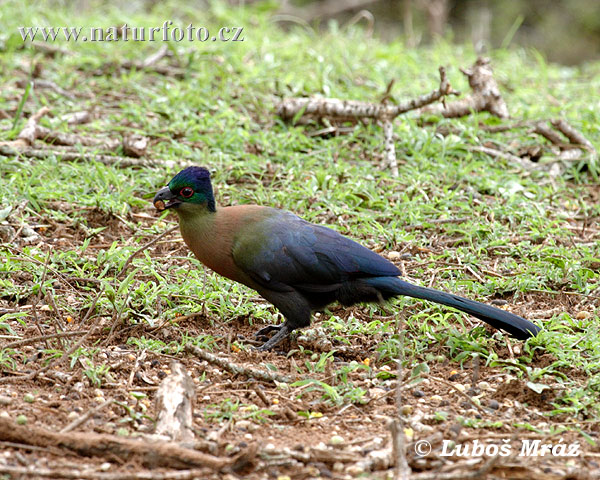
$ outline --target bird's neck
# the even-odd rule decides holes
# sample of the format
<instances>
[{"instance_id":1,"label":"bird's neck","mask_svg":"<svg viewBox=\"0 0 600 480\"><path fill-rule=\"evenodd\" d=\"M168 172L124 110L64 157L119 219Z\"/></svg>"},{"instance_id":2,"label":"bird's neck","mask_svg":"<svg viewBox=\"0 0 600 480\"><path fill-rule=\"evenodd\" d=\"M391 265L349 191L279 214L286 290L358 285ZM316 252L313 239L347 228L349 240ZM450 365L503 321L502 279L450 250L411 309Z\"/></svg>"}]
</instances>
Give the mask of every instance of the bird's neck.
<instances>
[{"instance_id":1,"label":"bird's neck","mask_svg":"<svg viewBox=\"0 0 600 480\"><path fill-rule=\"evenodd\" d=\"M205 265L220 274L232 278L231 245L232 238L223 231L222 212L220 208L214 212L196 205L195 208L178 209L180 229L184 241L197 258Z\"/></svg>"},{"instance_id":2,"label":"bird's neck","mask_svg":"<svg viewBox=\"0 0 600 480\"><path fill-rule=\"evenodd\" d=\"M176 210L179 217L180 228L184 239L193 237L196 238L203 238L210 234L218 213L210 210L204 205L183 205Z\"/></svg>"},{"instance_id":3,"label":"bird's neck","mask_svg":"<svg viewBox=\"0 0 600 480\"><path fill-rule=\"evenodd\" d=\"M214 212L197 205L193 208L189 206L185 209L183 204L177 209L182 237L197 259L214 271L221 275L254 288L251 279L244 274L236 265L233 258L233 246L237 235L244 231L244 226L254 222L270 209L253 206L240 206L217 208Z\"/></svg>"}]
</instances>

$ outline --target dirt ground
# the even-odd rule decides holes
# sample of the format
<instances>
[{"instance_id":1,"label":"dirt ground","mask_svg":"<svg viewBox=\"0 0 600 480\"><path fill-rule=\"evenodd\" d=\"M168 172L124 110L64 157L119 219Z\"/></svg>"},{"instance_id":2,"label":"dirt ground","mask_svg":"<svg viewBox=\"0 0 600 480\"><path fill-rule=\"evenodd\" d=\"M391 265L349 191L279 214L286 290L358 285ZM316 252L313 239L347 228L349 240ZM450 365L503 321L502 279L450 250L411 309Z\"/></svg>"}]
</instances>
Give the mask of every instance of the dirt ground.
<instances>
[{"instance_id":1,"label":"dirt ground","mask_svg":"<svg viewBox=\"0 0 600 480\"><path fill-rule=\"evenodd\" d=\"M353 336L349 345L331 345L320 341L318 320L309 332L281 346L281 352L267 353L239 350L232 341L251 338L258 327L245 317L224 324L203 314L152 327L145 322L123 322L115 328L114 319L100 318L98 328L83 343L96 349L95 358L111 367L100 389L85 375L86 365L82 358L72 366L55 360L47 370L48 349L66 350L91 326L81 323L86 310L81 304L82 316L67 323L66 331L74 332L74 339L52 338L49 297L20 299L19 303L5 296L0 299L0 311L36 311L39 322L7 322L21 341L16 347L27 359L14 370L4 369L0 382L0 473L12 479L45 478L151 479L212 478L284 479L333 478L392 478L397 455L393 448L391 421L400 412L407 441L406 458L416 478L516 478L520 479L599 478L600 450L575 431L559 431L576 423L589 439L598 437L598 423L547 416L561 387L559 383L533 388L507 370L467 360L462 366L448 361L442 347L427 351L429 371L423 373L418 384L411 381L411 370L405 369L400 390L393 369L378 362L376 347L382 338L375 336ZM310 378L336 383L332 368L359 361L372 368L350 371L348 380L366 391L366 403L338 405L323 400L323 392L309 384L298 389L281 382L258 380L247 374L233 374L221 365L202 360L185 351L173 356L140 349L126 342L131 337L155 338L165 342L180 342L182 330L191 337L209 333L218 339L211 352L240 369L274 371L295 381ZM158 413L154 400L159 384L170 375L172 358L184 365L196 388L193 421L194 441L185 446L221 462L221 467L206 468L202 460L186 460L151 436ZM38 246L43 251L73 248L86 237L81 227L53 222L43 230ZM87 226L104 225L109 227L91 240L90 249L104 248L131 234L119 219L91 208L87 213ZM545 304L547 317L558 311L579 308L579 298L531 293L515 313L543 318L544 312L527 311L527 305ZM186 262L173 254L184 252L177 230L148 249L150 256L162 256L166 262ZM94 287L94 280L56 277L55 294L81 303L80 292ZM302 366L306 356L297 350L299 344L316 352L339 349L322 372L307 373ZM509 363L520 353L521 344L498 339L495 348L498 358ZM340 317L367 317L360 306L349 309L334 307L331 312ZM550 354L537 353L531 366L542 368L556 361ZM143 454L118 443L139 437L147 452ZM148 223L156 221L150 209L131 214ZM554 436L514 426L532 425L545 432L553 424ZM31 284L32 276L23 270L16 281ZM584 373L565 367L565 375L574 378ZM11 347L11 340L2 338L3 347ZM70 208L58 203L54 209Z\"/></svg>"}]
</instances>

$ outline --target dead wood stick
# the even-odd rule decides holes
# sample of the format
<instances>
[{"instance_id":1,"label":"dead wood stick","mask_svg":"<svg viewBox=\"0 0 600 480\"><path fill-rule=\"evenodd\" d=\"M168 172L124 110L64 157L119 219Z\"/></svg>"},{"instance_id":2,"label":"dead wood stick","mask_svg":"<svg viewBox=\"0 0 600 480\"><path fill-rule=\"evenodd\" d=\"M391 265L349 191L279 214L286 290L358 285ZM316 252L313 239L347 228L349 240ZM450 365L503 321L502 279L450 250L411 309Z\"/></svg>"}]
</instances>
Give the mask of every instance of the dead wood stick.
<instances>
[{"instance_id":1,"label":"dead wood stick","mask_svg":"<svg viewBox=\"0 0 600 480\"><path fill-rule=\"evenodd\" d=\"M256 369L235 364L224 359L220 358L193 345L187 343L186 348L188 352L210 363L218 366L236 375L243 375L254 378L267 381L285 383L291 383L294 381L291 377L272 372Z\"/></svg>"},{"instance_id":2,"label":"dead wood stick","mask_svg":"<svg viewBox=\"0 0 600 480\"><path fill-rule=\"evenodd\" d=\"M56 132L44 127L38 126L36 133L36 138L42 140L46 143L67 146L73 146L79 144L86 146L100 146L107 150L112 150L118 147L120 142L117 140L92 138L70 133Z\"/></svg>"},{"instance_id":3,"label":"dead wood stick","mask_svg":"<svg viewBox=\"0 0 600 480\"><path fill-rule=\"evenodd\" d=\"M390 120L403 113L423 107L451 94L458 94L452 88L447 78L445 68L440 66L440 86L435 90L423 96L395 105L383 103L376 103L330 98L288 98L280 102L276 110L278 116L285 120L291 120L301 113L305 120L326 118L337 121L367 119L381 120L386 119Z\"/></svg>"},{"instance_id":4,"label":"dead wood stick","mask_svg":"<svg viewBox=\"0 0 600 480\"><path fill-rule=\"evenodd\" d=\"M122 144L123 152L129 157L133 157L138 158L143 157L146 153L147 148L149 140L145 137L141 135L133 134L128 134L123 137Z\"/></svg>"},{"instance_id":5,"label":"dead wood stick","mask_svg":"<svg viewBox=\"0 0 600 480\"><path fill-rule=\"evenodd\" d=\"M564 145L564 139L555 131L543 122L537 122L533 128L533 132L542 136L548 140L552 143L556 145Z\"/></svg>"},{"instance_id":6,"label":"dead wood stick","mask_svg":"<svg viewBox=\"0 0 600 480\"><path fill-rule=\"evenodd\" d=\"M290 16L297 17L310 22L318 18L325 18L337 15L350 10L362 9L378 0L348 0L341 2L338 0L324 0L326 1L306 5L302 7L295 7L286 2L284 7L280 9L275 16L275 20L280 21Z\"/></svg>"},{"instance_id":7,"label":"dead wood stick","mask_svg":"<svg viewBox=\"0 0 600 480\"><path fill-rule=\"evenodd\" d=\"M292 458L306 464L317 462L332 464L337 462L346 463L355 463L359 461L360 457L357 453L337 450L333 450L313 447L307 452L291 450L285 452Z\"/></svg>"},{"instance_id":8,"label":"dead wood stick","mask_svg":"<svg viewBox=\"0 0 600 480\"><path fill-rule=\"evenodd\" d=\"M66 121L70 125L76 125L83 124L87 123L91 121L91 112L87 110L64 114L61 118L62 121Z\"/></svg>"},{"instance_id":9,"label":"dead wood stick","mask_svg":"<svg viewBox=\"0 0 600 480\"><path fill-rule=\"evenodd\" d=\"M217 457L190 449L181 447L171 442L152 442L145 440L126 438L105 434L100 434L88 432L70 432L65 434L48 430L34 425L23 426L15 424L12 420L0 417L0 440L15 442L42 447L56 447L85 456L100 457L115 456L125 461L130 461L132 456L140 457L143 464L148 467L166 467L182 469L193 467L206 467L219 471L223 470L233 465L234 459Z\"/></svg>"},{"instance_id":10,"label":"dead wood stick","mask_svg":"<svg viewBox=\"0 0 600 480\"><path fill-rule=\"evenodd\" d=\"M520 121L522 122L511 123L513 124L491 125L487 125L479 122L478 128L481 130L492 133L499 133L515 129L519 129L521 128L535 126L536 122L532 122Z\"/></svg>"},{"instance_id":11,"label":"dead wood stick","mask_svg":"<svg viewBox=\"0 0 600 480\"><path fill-rule=\"evenodd\" d=\"M472 465L466 466L466 468L456 472L440 472L428 473L430 472L415 474L411 476L411 480L466 480L488 478L487 474L496 464L502 457L498 455L488 458L482 466L474 471Z\"/></svg>"},{"instance_id":12,"label":"dead wood stick","mask_svg":"<svg viewBox=\"0 0 600 480\"><path fill-rule=\"evenodd\" d=\"M11 145L17 146L21 145L25 146L29 146L33 145L37 137L37 131L39 122L42 117L50 112L50 107L44 106L34 114L30 116L25 125L14 142L10 142Z\"/></svg>"},{"instance_id":13,"label":"dead wood stick","mask_svg":"<svg viewBox=\"0 0 600 480\"><path fill-rule=\"evenodd\" d=\"M170 367L172 373L165 378L160 385L156 395L156 405L159 410L155 433L157 435L163 435L177 442L191 442L194 440L193 425L193 409L195 398L195 388L192 380L183 366L178 362L172 361Z\"/></svg>"},{"instance_id":14,"label":"dead wood stick","mask_svg":"<svg viewBox=\"0 0 600 480\"><path fill-rule=\"evenodd\" d=\"M451 218L432 219L424 221L422 224L408 225L404 228L405 231L424 230L429 228L429 225L455 224L463 223L468 221L472 219L472 217L453 217Z\"/></svg>"},{"instance_id":15,"label":"dead wood stick","mask_svg":"<svg viewBox=\"0 0 600 480\"><path fill-rule=\"evenodd\" d=\"M398 177L399 173L395 147L393 136L393 124L390 119L386 119L383 123L384 141L384 153L385 163L391 170L391 172L394 177Z\"/></svg>"},{"instance_id":16,"label":"dead wood stick","mask_svg":"<svg viewBox=\"0 0 600 480\"><path fill-rule=\"evenodd\" d=\"M22 150L16 148L12 145L4 144L0 144L0 155L9 156L22 156L28 158L46 159L54 156L64 161L81 161L88 162L95 161L107 165L127 167L132 166L141 166L145 167L154 165L154 162L148 160L108 155L98 155L90 153L82 153L73 151L53 150L45 150L29 148Z\"/></svg>"},{"instance_id":17,"label":"dead wood stick","mask_svg":"<svg viewBox=\"0 0 600 480\"><path fill-rule=\"evenodd\" d=\"M567 137L571 143L587 147L591 152L596 152L595 148L587 138L568 123L563 119L557 119L551 121L552 125Z\"/></svg>"},{"instance_id":18,"label":"dead wood stick","mask_svg":"<svg viewBox=\"0 0 600 480\"><path fill-rule=\"evenodd\" d=\"M490 59L479 57L470 69L461 69L461 71L468 79L472 92L463 99L441 105L432 105L422 109L422 113L429 113L440 114L447 118L453 118L465 116L475 112L486 111L500 118L508 118L509 114L507 106L501 95L500 90L493 76L493 71L490 65Z\"/></svg>"},{"instance_id":19,"label":"dead wood stick","mask_svg":"<svg viewBox=\"0 0 600 480\"><path fill-rule=\"evenodd\" d=\"M153 54L149 56L141 62L141 67L145 68L149 67L157 62L165 56L168 55L169 51L168 47L164 44L158 51Z\"/></svg>"},{"instance_id":20,"label":"dead wood stick","mask_svg":"<svg viewBox=\"0 0 600 480\"><path fill-rule=\"evenodd\" d=\"M33 47L40 50L46 54L53 56L59 53L65 55L74 55L74 52L43 42L38 41L34 41L29 44Z\"/></svg>"},{"instance_id":21,"label":"dead wood stick","mask_svg":"<svg viewBox=\"0 0 600 480\"><path fill-rule=\"evenodd\" d=\"M61 470L34 466L26 467L16 467L4 465L0 465L0 474L6 474L12 477L35 478L40 477L56 479L89 480L192 480L202 478L206 478L208 471L204 469L179 470L163 472L153 471L129 472L124 471L114 472L87 471L73 470Z\"/></svg>"},{"instance_id":22,"label":"dead wood stick","mask_svg":"<svg viewBox=\"0 0 600 480\"><path fill-rule=\"evenodd\" d=\"M114 403L114 399L106 400L106 401L94 408L88 411L74 420L62 429L60 431L61 434L67 433L75 429L86 422L87 420L110 404Z\"/></svg>"},{"instance_id":23,"label":"dead wood stick","mask_svg":"<svg viewBox=\"0 0 600 480\"><path fill-rule=\"evenodd\" d=\"M129 378L127 384L127 388L129 389L132 387L135 376L139 371L140 365L141 363L145 362L147 354L147 350L145 349L138 354L133 367L130 372ZM123 304L126 305L126 300Z\"/></svg>"},{"instance_id":24,"label":"dead wood stick","mask_svg":"<svg viewBox=\"0 0 600 480\"><path fill-rule=\"evenodd\" d=\"M395 464L394 478L400 480L408 480L412 472L407 460L406 441L404 430L404 420L402 416L403 395L404 387L403 381L404 375L403 371L404 353L404 340L405 336L404 323L402 318L396 318L395 333L399 338L399 350L400 354L397 360L397 382L395 391L396 397L396 404L397 414L394 419L390 422L389 426L392 442L392 457Z\"/></svg>"},{"instance_id":25,"label":"dead wood stick","mask_svg":"<svg viewBox=\"0 0 600 480\"><path fill-rule=\"evenodd\" d=\"M33 87L37 89L46 89L51 90L60 95L67 98L71 98L74 96L86 96L88 95L83 95L65 90L54 82L49 80L39 79L35 79L33 82Z\"/></svg>"},{"instance_id":26,"label":"dead wood stick","mask_svg":"<svg viewBox=\"0 0 600 480\"><path fill-rule=\"evenodd\" d=\"M186 74L186 70L177 67L166 65L167 66L151 64L146 66L141 62L129 61L125 61L120 64L114 66L117 68L121 68L129 70L152 71L158 74L178 78L183 78ZM109 63L104 65L103 69L109 68L113 65Z\"/></svg>"},{"instance_id":27,"label":"dead wood stick","mask_svg":"<svg viewBox=\"0 0 600 480\"><path fill-rule=\"evenodd\" d=\"M470 151L472 151L484 153L494 158L502 158L507 160L527 170L535 170L540 168L532 162L523 159L512 154L495 149L483 146L470 146L466 148Z\"/></svg>"},{"instance_id":28,"label":"dead wood stick","mask_svg":"<svg viewBox=\"0 0 600 480\"><path fill-rule=\"evenodd\" d=\"M2 348L15 348L36 343L39 341L43 341L53 339L75 336L85 335L88 331L74 331L70 332L58 332L53 334L41 335L22 339L14 341L2 346Z\"/></svg>"}]
</instances>

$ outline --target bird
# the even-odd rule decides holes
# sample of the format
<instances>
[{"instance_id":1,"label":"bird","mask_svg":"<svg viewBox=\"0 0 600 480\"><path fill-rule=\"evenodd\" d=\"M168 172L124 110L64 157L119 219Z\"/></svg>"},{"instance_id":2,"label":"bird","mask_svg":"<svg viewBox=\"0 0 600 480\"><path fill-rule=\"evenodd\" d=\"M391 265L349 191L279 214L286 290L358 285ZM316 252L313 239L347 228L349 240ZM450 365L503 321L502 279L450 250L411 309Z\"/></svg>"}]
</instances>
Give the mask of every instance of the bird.
<instances>
[{"instance_id":1,"label":"bird","mask_svg":"<svg viewBox=\"0 0 600 480\"><path fill-rule=\"evenodd\" d=\"M266 326L256 333L256 338L268 338L257 350L268 351L280 344L293 331L310 325L313 312L321 310L335 302L347 307L357 303L380 302L399 296L406 296L435 302L467 313L521 340L525 340L538 334L542 329L526 319L498 308L442 291L416 285L401 279L401 272L393 263L367 248L330 228L308 222L290 212L266 206L248 205L216 207L209 169L198 166L190 166L177 173L166 186L156 193L152 203L158 211L171 209L177 212L181 234L186 244L200 262L222 276L250 287L279 310L286 320L281 324Z\"/></svg>"}]
</instances>

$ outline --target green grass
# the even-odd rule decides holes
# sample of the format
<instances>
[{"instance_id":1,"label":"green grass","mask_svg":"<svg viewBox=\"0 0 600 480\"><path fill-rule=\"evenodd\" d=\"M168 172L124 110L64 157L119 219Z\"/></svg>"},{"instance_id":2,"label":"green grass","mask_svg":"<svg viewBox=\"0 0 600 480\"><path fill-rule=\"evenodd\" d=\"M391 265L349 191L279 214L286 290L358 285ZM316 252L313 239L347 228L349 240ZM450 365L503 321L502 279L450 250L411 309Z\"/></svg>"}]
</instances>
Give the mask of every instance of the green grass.
<instances>
[{"instance_id":1,"label":"green grass","mask_svg":"<svg viewBox=\"0 0 600 480\"><path fill-rule=\"evenodd\" d=\"M72 128L59 120L60 115L88 108L99 112L93 122L77 128L79 133L114 138L136 131L154 140L149 154L160 165L146 168L113 168L96 162L78 163L0 157L0 202L17 212L13 221L31 225L65 225L79 236L52 247L0 245L0 289L5 303L30 303L43 276L42 292L52 292L63 317L80 318L90 306L100 284L107 289L93 314L114 318L119 314L125 326L154 325L205 307L209 324L216 325L241 319L251 323L270 323L276 311L248 289L210 273L205 280L203 267L182 248L172 256L140 254L126 276L116 277L132 253L174 222L173 215L158 217L148 199L182 167L191 163L210 166L220 205L256 203L292 210L307 220L325 224L374 248L414 252L407 271L413 281L427 285L435 271L435 287L478 299L506 298L510 303L526 302L524 312L561 307L544 325L544 331L509 363L497 352L504 344L478 327L473 332L463 316L434 305L403 299L387 307L369 306L362 310L368 321L325 312L320 328L341 343L352 344L353 336L372 335L382 339L377 350L383 364L399 356L394 314L403 308L406 333L403 352L407 363L417 363L436 351L461 366L478 353L484 362L534 382L549 377L565 386L552 414L598 419L600 348L598 312L600 246L597 235L585 241L574 226L588 220L595 228L599 214L596 164L570 164L561 177L552 178L544 171L526 172L508 163L468 151L468 146L494 141L504 145L544 142L522 130L495 135L481 130L478 123L495 123L486 113L422 126L414 114L399 117L395 123L400 174L397 179L381 168L382 132L378 126L360 126L348 135L324 138L306 136L311 127L289 126L274 116L274 106L280 96L320 95L376 102L390 80L395 79L394 98L406 99L431 91L438 85L437 66L446 64L452 86L465 92L469 88L457 67L470 65L476 56L470 47L443 43L411 51L398 42L388 44L365 37L360 28L320 32L297 27L283 33L260 9L230 9L214 2L202 20L213 29L223 25L245 25L245 43L175 44L186 74L182 80L137 70L94 75L103 63L144 58L158 47L150 43L61 44L76 53L49 60L28 46L22 49L14 39L17 25L161 25L166 17L181 25L197 20L196 13L169 3L160 12L127 14L108 8L74 14L65 7L45 8L10 1L0 5L0 85L0 109L15 115L0 121L0 142L14 139L31 113L48 104L55 116L42 119L42 125L67 133ZM513 49L490 52L494 68L512 116L518 120L564 117L600 148L600 115L595 94L600 90L600 63L568 68L546 63L538 53ZM184 341L197 341L208 348L219 338L149 340L133 333L126 341L141 348L179 355ZM42 63L43 77L81 96L63 97L49 90L34 89L26 93L15 81L27 78L33 62ZM315 383L332 402L361 401L362 393L344 381L337 387ZM33 316L9 313L0 317L3 334L34 323ZM18 351L0 350L1 368L12 369L24 359ZM100 360L89 360L89 377L99 384L107 374ZM240 408L237 404L215 405L212 417L227 418ZM535 367L534 353L550 352L556 360L542 369ZM92 278L98 285L81 283L77 290L64 285L63 277ZM435 219L464 217L465 221L409 229ZM119 224L118 237L102 240L109 220ZM588 381L572 379L564 372L574 368L583 371ZM435 128L448 126L456 132L445 137ZM156 217L156 223L132 215L141 212ZM590 318L577 319L578 309L591 312ZM465 265L486 281L480 282Z\"/></svg>"}]
</instances>

